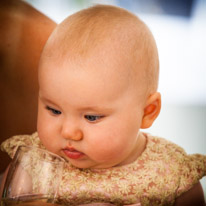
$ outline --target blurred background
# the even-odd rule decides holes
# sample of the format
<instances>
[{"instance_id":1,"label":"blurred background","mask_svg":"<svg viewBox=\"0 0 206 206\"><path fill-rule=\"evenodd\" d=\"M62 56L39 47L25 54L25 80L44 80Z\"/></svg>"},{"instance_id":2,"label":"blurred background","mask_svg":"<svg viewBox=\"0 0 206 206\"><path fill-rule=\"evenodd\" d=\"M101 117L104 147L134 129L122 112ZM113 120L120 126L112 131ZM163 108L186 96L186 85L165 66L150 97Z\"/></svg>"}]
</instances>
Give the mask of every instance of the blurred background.
<instances>
[{"instance_id":1,"label":"blurred background","mask_svg":"<svg viewBox=\"0 0 206 206\"><path fill-rule=\"evenodd\" d=\"M148 132L166 138L180 145L189 153L199 153L206 154L206 0L95 0L24 0L34 7L58 23L71 14L81 9L97 4L107 4L116 5L127 9L136 14L149 26L155 37L159 51L160 63L160 77L159 90L162 95L162 110L160 115L152 127L145 132ZM202 181L206 196L206 177Z\"/></svg>"}]
</instances>

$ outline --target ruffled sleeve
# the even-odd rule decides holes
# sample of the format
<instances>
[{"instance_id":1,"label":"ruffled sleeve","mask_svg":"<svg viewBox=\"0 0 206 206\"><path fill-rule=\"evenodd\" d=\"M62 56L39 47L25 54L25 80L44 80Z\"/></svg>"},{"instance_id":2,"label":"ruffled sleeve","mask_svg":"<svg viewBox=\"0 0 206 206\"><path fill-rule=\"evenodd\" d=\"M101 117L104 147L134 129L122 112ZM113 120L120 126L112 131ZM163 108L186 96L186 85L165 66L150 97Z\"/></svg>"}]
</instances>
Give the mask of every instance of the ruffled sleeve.
<instances>
[{"instance_id":1,"label":"ruffled sleeve","mask_svg":"<svg viewBox=\"0 0 206 206\"><path fill-rule=\"evenodd\" d=\"M180 175L179 186L177 192L177 196L179 196L183 193L187 191L193 187L203 176L206 176L206 155L194 154L192 155L187 155L184 157L184 161L182 162L179 177Z\"/></svg>"},{"instance_id":2,"label":"ruffled sleeve","mask_svg":"<svg viewBox=\"0 0 206 206\"><path fill-rule=\"evenodd\" d=\"M1 145L1 150L4 152L8 153L8 155L12 158L13 158L16 151L19 145L20 146L31 146L38 147L44 149L46 149L45 148L40 141L39 137L37 132L36 132L31 135L17 135L10 138L4 141Z\"/></svg>"}]
</instances>

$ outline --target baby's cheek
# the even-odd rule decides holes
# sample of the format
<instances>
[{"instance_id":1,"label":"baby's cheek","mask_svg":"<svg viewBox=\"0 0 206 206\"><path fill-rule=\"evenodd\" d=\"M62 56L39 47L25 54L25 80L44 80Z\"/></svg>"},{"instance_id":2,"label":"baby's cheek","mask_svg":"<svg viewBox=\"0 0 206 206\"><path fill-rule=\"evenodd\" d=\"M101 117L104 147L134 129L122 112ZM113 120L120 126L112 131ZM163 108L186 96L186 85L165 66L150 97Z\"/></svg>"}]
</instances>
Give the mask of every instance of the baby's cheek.
<instances>
[{"instance_id":1,"label":"baby's cheek","mask_svg":"<svg viewBox=\"0 0 206 206\"><path fill-rule=\"evenodd\" d=\"M96 142L96 141L91 144L89 149L88 150L93 159L101 162L102 161L109 161L118 157L121 153L123 149L123 147L122 143L117 140L108 139L104 138L106 139L102 139Z\"/></svg>"},{"instance_id":2,"label":"baby's cheek","mask_svg":"<svg viewBox=\"0 0 206 206\"><path fill-rule=\"evenodd\" d=\"M49 149L49 147L50 143L49 145L50 140L48 140L45 136L40 133L39 136L40 139L43 145L48 149Z\"/></svg>"},{"instance_id":3,"label":"baby's cheek","mask_svg":"<svg viewBox=\"0 0 206 206\"><path fill-rule=\"evenodd\" d=\"M59 148L56 147L56 144L53 143L52 140L48 141L49 140L46 140L42 141L42 142L44 146L45 146L47 150L58 155L59 155L59 150L60 152Z\"/></svg>"},{"instance_id":4,"label":"baby's cheek","mask_svg":"<svg viewBox=\"0 0 206 206\"><path fill-rule=\"evenodd\" d=\"M52 152L56 151L54 149L54 142L51 135L49 135L45 132L44 132L41 130L39 130L38 133L39 133L39 137L42 143L46 148L48 150L51 152Z\"/></svg>"}]
</instances>

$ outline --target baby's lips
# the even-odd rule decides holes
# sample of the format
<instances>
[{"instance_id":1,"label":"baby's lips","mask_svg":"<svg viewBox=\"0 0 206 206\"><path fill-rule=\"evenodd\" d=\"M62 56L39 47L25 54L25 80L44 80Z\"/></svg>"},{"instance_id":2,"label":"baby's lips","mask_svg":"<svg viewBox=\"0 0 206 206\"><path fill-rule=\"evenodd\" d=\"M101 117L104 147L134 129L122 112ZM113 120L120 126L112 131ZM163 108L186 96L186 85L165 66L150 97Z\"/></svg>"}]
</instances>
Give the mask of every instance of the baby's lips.
<instances>
[{"instance_id":1,"label":"baby's lips","mask_svg":"<svg viewBox=\"0 0 206 206\"><path fill-rule=\"evenodd\" d=\"M83 153L78 151L73 148L67 148L63 150L64 153L68 158L73 159L78 159L82 157L83 156L85 155Z\"/></svg>"}]
</instances>

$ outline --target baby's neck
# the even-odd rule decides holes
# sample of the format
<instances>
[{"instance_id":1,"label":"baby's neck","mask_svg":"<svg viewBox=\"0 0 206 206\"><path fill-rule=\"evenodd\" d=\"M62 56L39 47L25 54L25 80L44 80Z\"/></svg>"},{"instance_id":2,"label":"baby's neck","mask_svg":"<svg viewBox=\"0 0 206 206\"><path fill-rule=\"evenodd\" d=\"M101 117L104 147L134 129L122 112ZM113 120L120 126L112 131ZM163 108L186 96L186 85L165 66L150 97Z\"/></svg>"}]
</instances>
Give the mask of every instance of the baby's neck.
<instances>
[{"instance_id":1,"label":"baby's neck","mask_svg":"<svg viewBox=\"0 0 206 206\"><path fill-rule=\"evenodd\" d=\"M134 148L133 149L133 150L130 155L130 158L125 162L121 164L120 164L116 166L121 166L125 165L130 164L136 161L138 157L140 157L144 151L146 147L147 141L147 139L146 134L145 134L141 132L138 133L138 134L136 143Z\"/></svg>"},{"instance_id":2,"label":"baby's neck","mask_svg":"<svg viewBox=\"0 0 206 206\"><path fill-rule=\"evenodd\" d=\"M147 141L147 139L146 134L145 134L141 132L140 133L139 131L138 136L136 147L136 154L134 156L134 162L138 157L142 156L141 155L144 151L146 147Z\"/></svg>"}]
</instances>

